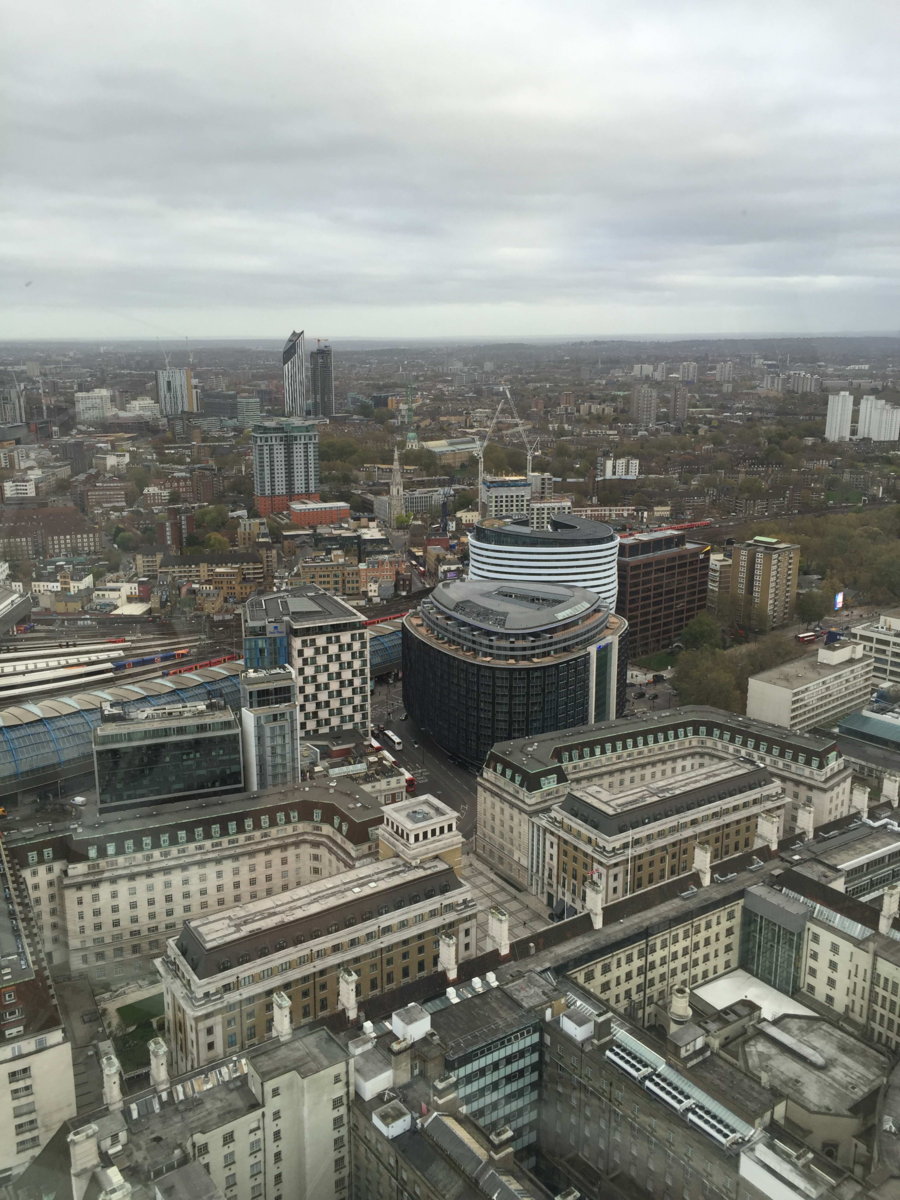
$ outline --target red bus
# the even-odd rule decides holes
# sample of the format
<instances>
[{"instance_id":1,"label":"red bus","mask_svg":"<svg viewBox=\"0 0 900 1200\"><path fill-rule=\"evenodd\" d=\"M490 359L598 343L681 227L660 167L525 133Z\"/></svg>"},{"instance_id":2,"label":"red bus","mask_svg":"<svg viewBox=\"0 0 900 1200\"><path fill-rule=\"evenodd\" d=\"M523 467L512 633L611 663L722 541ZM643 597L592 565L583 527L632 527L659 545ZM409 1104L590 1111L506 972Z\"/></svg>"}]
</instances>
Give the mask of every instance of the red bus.
<instances>
[{"instance_id":1,"label":"red bus","mask_svg":"<svg viewBox=\"0 0 900 1200\"><path fill-rule=\"evenodd\" d=\"M806 632L795 635L796 640L801 643L806 644L812 643L816 641L819 635L814 632Z\"/></svg>"}]
</instances>

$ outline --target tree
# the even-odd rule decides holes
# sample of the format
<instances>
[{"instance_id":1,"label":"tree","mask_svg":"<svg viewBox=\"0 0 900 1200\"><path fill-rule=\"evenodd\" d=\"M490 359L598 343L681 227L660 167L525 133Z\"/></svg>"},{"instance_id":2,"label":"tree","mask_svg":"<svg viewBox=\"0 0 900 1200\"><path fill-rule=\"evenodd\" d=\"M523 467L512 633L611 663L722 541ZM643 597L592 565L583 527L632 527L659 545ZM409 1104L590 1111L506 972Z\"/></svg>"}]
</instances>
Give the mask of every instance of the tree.
<instances>
[{"instance_id":1,"label":"tree","mask_svg":"<svg viewBox=\"0 0 900 1200\"><path fill-rule=\"evenodd\" d=\"M684 627L678 639L687 650L699 650L705 648L716 649L720 648L722 637L719 624L711 614L706 612L701 612Z\"/></svg>"},{"instance_id":2,"label":"tree","mask_svg":"<svg viewBox=\"0 0 900 1200\"><path fill-rule=\"evenodd\" d=\"M215 505L199 508L195 513L195 527L213 532L219 532L224 528L228 520L228 511L225 505Z\"/></svg>"},{"instance_id":3,"label":"tree","mask_svg":"<svg viewBox=\"0 0 900 1200\"><path fill-rule=\"evenodd\" d=\"M207 535L205 539L205 548L209 551L217 553L225 552L230 548L229 543L227 538L221 534L213 532Z\"/></svg>"},{"instance_id":4,"label":"tree","mask_svg":"<svg viewBox=\"0 0 900 1200\"><path fill-rule=\"evenodd\" d=\"M797 593L795 604L795 615L799 621L809 625L819 621L825 616L829 609L829 603L824 593L818 590L810 590Z\"/></svg>"},{"instance_id":5,"label":"tree","mask_svg":"<svg viewBox=\"0 0 900 1200\"><path fill-rule=\"evenodd\" d=\"M744 701L736 680L736 674L725 651L706 649L687 651L680 655L673 672L672 683L682 704L709 705L729 711L740 712L744 711Z\"/></svg>"}]
</instances>

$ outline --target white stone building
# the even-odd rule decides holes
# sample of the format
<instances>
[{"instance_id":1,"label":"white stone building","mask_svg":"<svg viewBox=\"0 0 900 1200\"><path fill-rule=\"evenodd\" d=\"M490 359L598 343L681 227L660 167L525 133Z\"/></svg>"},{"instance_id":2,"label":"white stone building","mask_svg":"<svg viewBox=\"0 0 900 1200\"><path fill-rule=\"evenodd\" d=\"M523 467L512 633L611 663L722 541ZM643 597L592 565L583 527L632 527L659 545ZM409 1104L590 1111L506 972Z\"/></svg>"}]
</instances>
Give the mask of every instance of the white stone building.
<instances>
[{"instance_id":1,"label":"white stone building","mask_svg":"<svg viewBox=\"0 0 900 1200\"><path fill-rule=\"evenodd\" d=\"M821 647L815 656L811 655L785 663L751 677L748 681L747 716L802 732L819 727L828 727L847 714L865 707L870 697L872 674L872 661L857 642Z\"/></svg>"},{"instance_id":2,"label":"white stone building","mask_svg":"<svg viewBox=\"0 0 900 1200\"><path fill-rule=\"evenodd\" d=\"M794 732L712 708L696 706L570 729L497 744L489 754L478 782L476 853L504 877L526 890L531 886L530 858L534 819L565 799L570 790L597 782L614 794L642 784L658 784L685 776L724 754L764 767L785 791L784 833L793 833L805 822L817 827L851 812L851 772L833 740Z\"/></svg>"}]
</instances>

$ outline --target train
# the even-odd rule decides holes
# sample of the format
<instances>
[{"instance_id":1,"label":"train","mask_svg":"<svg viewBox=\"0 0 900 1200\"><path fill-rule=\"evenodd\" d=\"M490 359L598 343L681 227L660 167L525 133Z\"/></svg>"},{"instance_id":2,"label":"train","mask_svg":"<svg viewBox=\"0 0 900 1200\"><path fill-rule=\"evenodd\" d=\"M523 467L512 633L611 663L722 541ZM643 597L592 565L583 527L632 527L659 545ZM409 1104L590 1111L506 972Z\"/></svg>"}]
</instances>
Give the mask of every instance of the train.
<instances>
[{"instance_id":1,"label":"train","mask_svg":"<svg viewBox=\"0 0 900 1200\"><path fill-rule=\"evenodd\" d=\"M363 623L365 627L384 624L389 621L401 620L409 614L409 610L385 614L380 617L365 619Z\"/></svg>"},{"instance_id":2,"label":"train","mask_svg":"<svg viewBox=\"0 0 900 1200\"><path fill-rule=\"evenodd\" d=\"M202 669L216 666L239 659L241 657L236 653L224 655L205 661L167 669L162 672L162 677L168 677L178 674L196 671Z\"/></svg>"},{"instance_id":3,"label":"train","mask_svg":"<svg viewBox=\"0 0 900 1200\"><path fill-rule=\"evenodd\" d=\"M164 650L154 654L117 661L112 664L113 670L119 671L137 667L141 667L186 657L192 652L187 648L173 650Z\"/></svg>"}]
</instances>

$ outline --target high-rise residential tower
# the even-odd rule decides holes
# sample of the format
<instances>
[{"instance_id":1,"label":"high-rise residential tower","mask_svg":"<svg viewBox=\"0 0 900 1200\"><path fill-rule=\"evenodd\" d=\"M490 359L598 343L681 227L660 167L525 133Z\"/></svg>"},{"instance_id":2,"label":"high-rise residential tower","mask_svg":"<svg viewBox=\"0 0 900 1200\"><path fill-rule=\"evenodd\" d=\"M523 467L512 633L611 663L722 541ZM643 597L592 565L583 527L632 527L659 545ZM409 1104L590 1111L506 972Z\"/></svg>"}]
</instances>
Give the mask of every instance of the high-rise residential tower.
<instances>
[{"instance_id":1,"label":"high-rise residential tower","mask_svg":"<svg viewBox=\"0 0 900 1200\"><path fill-rule=\"evenodd\" d=\"M744 596L759 610L766 613L773 626L784 625L791 614L796 596L800 559L800 547L771 537L758 536L734 548L732 569L730 578L731 596ZM750 620L749 613L741 619Z\"/></svg>"},{"instance_id":2,"label":"high-rise residential tower","mask_svg":"<svg viewBox=\"0 0 900 1200\"><path fill-rule=\"evenodd\" d=\"M256 423L251 431L255 501L258 514L264 517L279 512L287 511L292 501L319 499L319 432L314 424L285 419Z\"/></svg>"},{"instance_id":3,"label":"high-rise residential tower","mask_svg":"<svg viewBox=\"0 0 900 1200\"><path fill-rule=\"evenodd\" d=\"M849 440L853 413L853 394L847 390L829 396L826 421L825 440L834 442Z\"/></svg>"},{"instance_id":4,"label":"high-rise residential tower","mask_svg":"<svg viewBox=\"0 0 900 1200\"><path fill-rule=\"evenodd\" d=\"M75 392L75 419L78 424L92 424L106 421L112 413L112 394L108 389L96 388L89 392Z\"/></svg>"},{"instance_id":5,"label":"high-rise residential tower","mask_svg":"<svg viewBox=\"0 0 900 1200\"><path fill-rule=\"evenodd\" d=\"M197 406L191 369L167 369L156 372L157 395L161 415L165 417L173 417L185 412L197 412Z\"/></svg>"},{"instance_id":6,"label":"high-rise residential tower","mask_svg":"<svg viewBox=\"0 0 900 1200\"><path fill-rule=\"evenodd\" d=\"M675 424L683 424L688 420L690 392L685 384L679 383L674 386L670 410L670 421Z\"/></svg>"},{"instance_id":7,"label":"high-rise residential tower","mask_svg":"<svg viewBox=\"0 0 900 1200\"><path fill-rule=\"evenodd\" d=\"M875 441L896 442L900 436L900 409L887 402L882 396L864 395L860 401L857 438L862 439L867 438Z\"/></svg>"},{"instance_id":8,"label":"high-rise residential tower","mask_svg":"<svg viewBox=\"0 0 900 1200\"><path fill-rule=\"evenodd\" d=\"M658 404L658 394L656 389L646 384L642 384L635 387L630 402L630 418L633 423L643 428L652 428L657 424Z\"/></svg>"},{"instance_id":9,"label":"high-rise residential tower","mask_svg":"<svg viewBox=\"0 0 900 1200\"><path fill-rule=\"evenodd\" d=\"M285 344L282 355L284 394L284 414L288 417L302 417L308 415L307 384L307 369L305 353L305 341L304 330L292 332Z\"/></svg>"},{"instance_id":10,"label":"high-rise residential tower","mask_svg":"<svg viewBox=\"0 0 900 1200\"><path fill-rule=\"evenodd\" d=\"M309 356L310 376L310 410L315 416L330 417L334 415L333 353L330 345L319 343Z\"/></svg>"}]
</instances>

